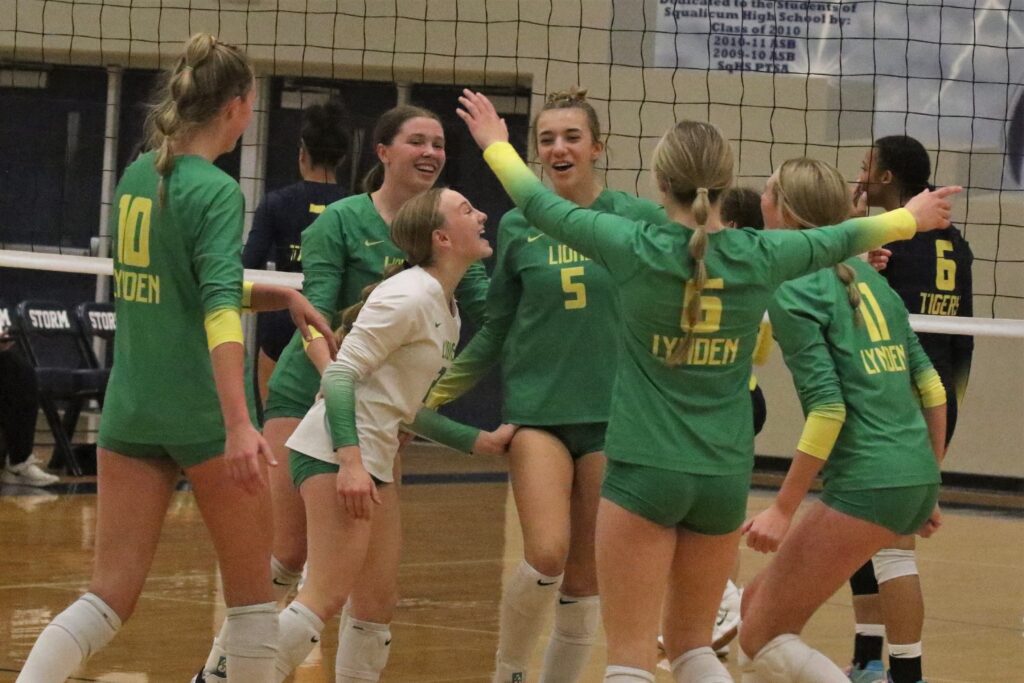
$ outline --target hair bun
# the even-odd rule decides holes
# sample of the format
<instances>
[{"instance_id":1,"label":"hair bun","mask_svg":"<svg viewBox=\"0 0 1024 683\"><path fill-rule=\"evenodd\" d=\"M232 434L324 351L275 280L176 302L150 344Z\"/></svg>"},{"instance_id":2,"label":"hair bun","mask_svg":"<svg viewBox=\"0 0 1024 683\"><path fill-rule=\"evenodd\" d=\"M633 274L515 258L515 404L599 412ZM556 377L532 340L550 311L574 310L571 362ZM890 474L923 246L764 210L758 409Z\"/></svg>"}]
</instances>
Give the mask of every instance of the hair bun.
<instances>
[{"instance_id":1,"label":"hair bun","mask_svg":"<svg viewBox=\"0 0 1024 683\"><path fill-rule=\"evenodd\" d=\"M566 92L562 90L551 92L546 96L546 104L575 103L579 103L586 102L586 97L588 89L573 85Z\"/></svg>"}]
</instances>

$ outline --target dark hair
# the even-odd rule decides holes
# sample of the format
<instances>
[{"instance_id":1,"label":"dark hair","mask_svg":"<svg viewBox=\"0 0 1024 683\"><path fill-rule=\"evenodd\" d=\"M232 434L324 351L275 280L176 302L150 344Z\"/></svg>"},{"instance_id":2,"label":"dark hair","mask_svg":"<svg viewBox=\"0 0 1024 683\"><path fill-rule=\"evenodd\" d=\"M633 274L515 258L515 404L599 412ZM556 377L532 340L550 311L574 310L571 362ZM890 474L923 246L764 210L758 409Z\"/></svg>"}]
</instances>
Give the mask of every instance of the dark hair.
<instances>
[{"instance_id":1,"label":"dark hair","mask_svg":"<svg viewBox=\"0 0 1024 683\"><path fill-rule=\"evenodd\" d=\"M313 166L336 167L348 153L349 145L348 136L342 125L343 107L337 100L330 100L325 103L312 105L306 108L303 113L300 138Z\"/></svg>"},{"instance_id":2,"label":"dark hair","mask_svg":"<svg viewBox=\"0 0 1024 683\"><path fill-rule=\"evenodd\" d=\"M879 171L890 171L896 177L902 198L909 198L930 187L931 163L928 153L919 141L909 136L894 135L877 139L874 144L876 152L876 166Z\"/></svg>"},{"instance_id":3,"label":"dark hair","mask_svg":"<svg viewBox=\"0 0 1024 683\"><path fill-rule=\"evenodd\" d=\"M720 215L723 223L731 223L738 227L748 227L758 229L764 229L764 221L760 204L760 194L754 190L744 187L732 187L723 194L721 201Z\"/></svg>"},{"instance_id":4,"label":"dark hair","mask_svg":"<svg viewBox=\"0 0 1024 683\"><path fill-rule=\"evenodd\" d=\"M421 107L410 105L399 105L387 111L379 117L373 131L370 143L372 149L376 149L377 144L382 144L386 146L391 144L405 122L414 118L429 118L442 123L438 115L430 110ZM384 169L382 164L378 161L362 179L362 190L368 193L378 190L384 182Z\"/></svg>"}]
</instances>

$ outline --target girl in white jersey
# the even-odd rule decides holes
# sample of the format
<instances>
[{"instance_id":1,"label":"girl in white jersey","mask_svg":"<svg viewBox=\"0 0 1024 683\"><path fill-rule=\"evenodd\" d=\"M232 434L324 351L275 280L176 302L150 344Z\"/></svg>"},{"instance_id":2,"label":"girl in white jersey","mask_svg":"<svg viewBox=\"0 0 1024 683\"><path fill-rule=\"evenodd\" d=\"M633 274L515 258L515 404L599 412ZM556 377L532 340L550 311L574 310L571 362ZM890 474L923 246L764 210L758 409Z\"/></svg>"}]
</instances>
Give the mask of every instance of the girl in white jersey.
<instances>
[{"instance_id":1,"label":"girl in white jersey","mask_svg":"<svg viewBox=\"0 0 1024 683\"><path fill-rule=\"evenodd\" d=\"M308 537L308 576L294 601L282 612L277 670L281 681L304 659L318 640L325 622L341 610L360 576L375 576L375 560L392 555L400 541L394 526L377 522L399 503L392 473L401 424L459 450L502 455L515 429L507 424L490 433L452 424L428 410L417 420L417 414L431 386L450 366L459 337L460 321L452 294L471 263L491 255L492 248L483 236L486 217L456 191L435 188L405 203L391 224L391 238L406 255L408 267L374 287L358 311L348 310L342 320L353 320L336 359L323 373L322 398L313 406L289 440L292 473L306 506ZM336 671L336 681L377 681L388 655L389 632L386 624L363 623L351 616L340 642L338 661L345 661L347 669Z\"/></svg>"}]
</instances>

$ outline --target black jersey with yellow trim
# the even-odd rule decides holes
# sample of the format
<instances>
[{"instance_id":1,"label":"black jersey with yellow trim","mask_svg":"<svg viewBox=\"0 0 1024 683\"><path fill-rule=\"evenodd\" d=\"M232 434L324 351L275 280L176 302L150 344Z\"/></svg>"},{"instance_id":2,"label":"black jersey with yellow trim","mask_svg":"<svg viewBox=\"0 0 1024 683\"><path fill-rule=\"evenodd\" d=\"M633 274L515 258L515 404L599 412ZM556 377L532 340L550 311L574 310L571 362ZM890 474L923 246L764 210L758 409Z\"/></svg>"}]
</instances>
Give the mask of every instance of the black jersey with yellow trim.
<instances>
[{"instance_id":1,"label":"black jersey with yellow trim","mask_svg":"<svg viewBox=\"0 0 1024 683\"><path fill-rule=\"evenodd\" d=\"M973 316L972 250L955 225L943 230L921 233L909 240L885 245L892 253L888 266L880 272L902 299L910 313L929 315L967 317ZM927 333L918 335L924 349L947 387L961 390L969 368L973 351L973 338L965 335Z\"/></svg>"},{"instance_id":2,"label":"black jersey with yellow trim","mask_svg":"<svg viewBox=\"0 0 1024 683\"><path fill-rule=\"evenodd\" d=\"M255 213L252 226L243 253L243 265L247 268L264 269L268 261L274 261L276 271L301 272L301 263L299 257L302 232L323 212L326 206L345 197L347 192L337 184L306 181L300 181L268 193L260 204Z\"/></svg>"}]
</instances>

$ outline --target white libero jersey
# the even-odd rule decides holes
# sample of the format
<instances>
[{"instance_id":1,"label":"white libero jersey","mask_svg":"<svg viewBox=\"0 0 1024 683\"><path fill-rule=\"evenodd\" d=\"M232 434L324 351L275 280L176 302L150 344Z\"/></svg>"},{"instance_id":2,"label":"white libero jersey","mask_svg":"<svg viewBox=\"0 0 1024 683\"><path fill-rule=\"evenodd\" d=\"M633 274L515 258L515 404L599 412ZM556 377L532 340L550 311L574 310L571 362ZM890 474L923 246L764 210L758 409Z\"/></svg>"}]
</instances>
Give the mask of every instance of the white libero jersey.
<instances>
[{"instance_id":1,"label":"white libero jersey","mask_svg":"<svg viewBox=\"0 0 1024 683\"><path fill-rule=\"evenodd\" d=\"M413 421L434 381L451 366L459 337L460 321L457 310L445 300L441 284L420 267L412 267L382 282L370 295L351 330L344 339L336 361L356 370L356 425L363 464L369 474L384 482L393 481L393 464L398 448L398 433L401 424ZM319 398L285 444L291 449L326 462L338 463L328 425L324 398Z\"/></svg>"}]
</instances>

